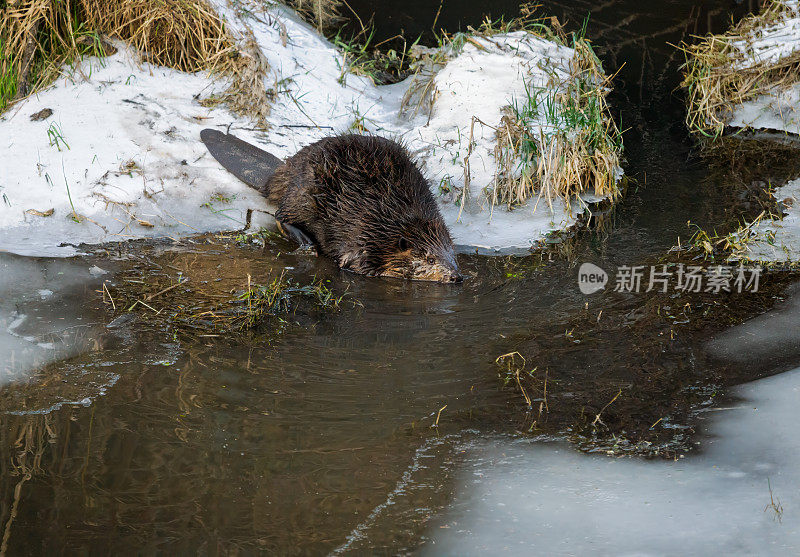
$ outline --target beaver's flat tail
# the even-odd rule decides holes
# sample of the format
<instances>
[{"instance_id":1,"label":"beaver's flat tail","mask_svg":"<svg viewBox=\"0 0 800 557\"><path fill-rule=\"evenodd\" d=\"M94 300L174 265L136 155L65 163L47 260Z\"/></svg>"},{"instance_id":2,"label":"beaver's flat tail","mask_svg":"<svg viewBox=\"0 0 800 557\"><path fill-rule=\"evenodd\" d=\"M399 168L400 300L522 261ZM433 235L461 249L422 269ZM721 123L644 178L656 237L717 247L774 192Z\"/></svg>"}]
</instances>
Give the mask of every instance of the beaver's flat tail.
<instances>
[{"instance_id":1,"label":"beaver's flat tail","mask_svg":"<svg viewBox=\"0 0 800 557\"><path fill-rule=\"evenodd\" d=\"M250 186L263 191L268 180L274 173L282 161L273 155L232 135L213 129L205 129L200 132L201 139L211 154L225 169Z\"/></svg>"}]
</instances>

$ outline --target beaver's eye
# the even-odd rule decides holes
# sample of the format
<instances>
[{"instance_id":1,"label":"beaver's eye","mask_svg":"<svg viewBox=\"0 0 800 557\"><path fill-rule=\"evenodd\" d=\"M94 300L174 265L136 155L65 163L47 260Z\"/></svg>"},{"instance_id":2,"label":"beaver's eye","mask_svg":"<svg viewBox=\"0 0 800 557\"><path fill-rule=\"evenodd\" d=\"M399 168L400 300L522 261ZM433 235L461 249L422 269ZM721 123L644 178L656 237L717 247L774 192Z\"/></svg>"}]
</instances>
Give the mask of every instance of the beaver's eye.
<instances>
[{"instance_id":1,"label":"beaver's eye","mask_svg":"<svg viewBox=\"0 0 800 557\"><path fill-rule=\"evenodd\" d=\"M398 241L398 246L401 251L406 251L408 248L408 242L404 237L400 237Z\"/></svg>"},{"instance_id":2,"label":"beaver's eye","mask_svg":"<svg viewBox=\"0 0 800 557\"><path fill-rule=\"evenodd\" d=\"M430 255L429 254L426 258L427 262L430 264L434 264L436 263L436 259L434 256Z\"/></svg>"}]
</instances>

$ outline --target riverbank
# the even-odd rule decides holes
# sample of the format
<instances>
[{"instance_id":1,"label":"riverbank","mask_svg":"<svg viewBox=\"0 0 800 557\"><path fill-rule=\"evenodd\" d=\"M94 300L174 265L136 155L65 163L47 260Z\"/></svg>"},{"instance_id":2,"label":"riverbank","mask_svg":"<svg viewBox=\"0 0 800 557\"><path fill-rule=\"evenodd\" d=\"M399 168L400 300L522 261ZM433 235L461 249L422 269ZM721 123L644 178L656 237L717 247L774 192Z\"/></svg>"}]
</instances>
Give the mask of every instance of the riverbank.
<instances>
[{"instance_id":1,"label":"riverbank","mask_svg":"<svg viewBox=\"0 0 800 557\"><path fill-rule=\"evenodd\" d=\"M281 6L258 7L218 2L211 5L225 24L223 35L236 43L236 56L249 71L249 88L241 87L242 74L226 70L187 72L145 62L141 52L116 39L103 42L110 56L85 56L62 68L52 85L10 106L0 118L2 182L0 210L1 250L30 255L69 255L80 251L79 245L148 237L179 237L202 232L244 228L248 209L255 210L251 227L271 226L270 207L255 193L221 168L199 143L199 131L206 127L224 128L282 158L330 133L373 133L402 140L415 155L433 189L456 243L463 249L505 250L535 247L548 233L573 227L588 203L619 194L621 142L604 100L608 85L589 43L580 37L560 38L553 32L487 27L473 33L455 35L435 49L417 49L418 69L409 79L390 85L376 85L372 76L351 65L351 59L290 10ZM233 90L253 101L251 92L261 90L270 107L244 111Z\"/></svg>"},{"instance_id":2,"label":"riverbank","mask_svg":"<svg viewBox=\"0 0 800 557\"><path fill-rule=\"evenodd\" d=\"M687 55L683 85L688 91L688 108L687 123L691 130L711 140L716 140L726 131L762 134L767 139L783 140L800 133L800 3L796 0L768 0L760 13L744 18L723 34L710 35L696 44L684 46ZM768 264L800 262L800 211L798 181L794 180L784 184L765 184L776 208L755 221L747 222L729 237L736 246L734 258Z\"/></svg>"}]
</instances>

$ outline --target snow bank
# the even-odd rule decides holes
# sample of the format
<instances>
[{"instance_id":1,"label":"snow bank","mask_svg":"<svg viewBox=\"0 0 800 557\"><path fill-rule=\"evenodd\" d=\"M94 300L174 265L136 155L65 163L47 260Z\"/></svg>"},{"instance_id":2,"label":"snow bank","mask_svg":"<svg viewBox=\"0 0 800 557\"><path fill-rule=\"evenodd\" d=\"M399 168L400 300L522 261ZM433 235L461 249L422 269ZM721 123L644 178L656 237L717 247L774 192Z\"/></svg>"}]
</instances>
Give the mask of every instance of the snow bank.
<instances>
[{"instance_id":1,"label":"snow bank","mask_svg":"<svg viewBox=\"0 0 800 557\"><path fill-rule=\"evenodd\" d=\"M547 89L551 83L567 80L569 59L574 54L572 50L520 32L489 39L477 38L474 43L467 43L461 53L437 74L434 81L438 94L430 120L421 115L403 136L412 149L418 153L434 185L447 181L459 188L465 186L464 161L469 152L470 186L467 202L459 220L460 205L454 202L442 204L443 214L457 243L487 248L530 247L532 241L552 230L570 227L576 221L568 213L562 200L556 199L552 213L543 201L534 213L535 199L511 212L502 206L492 209L483 192L484 188L492 186L495 176L495 128L503 117L502 108L513 99L523 99L526 87ZM470 154L469 149L470 136L474 141ZM543 126L547 123L542 119L539 124Z\"/></svg>"},{"instance_id":2,"label":"snow bank","mask_svg":"<svg viewBox=\"0 0 800 557\"><path fill-rule=\"evenodd\" d=\"M800 50L800 0L774 0L766 7L771 10L779 10L778 15L773 21L769 16L765 24L753 27L747 36L730 43L738 55L733 65L734 69L747 69L758 65L773 66Z\"/></svg>"},{"instance_id":3,"label":"snow bank","mask_svg":"<svg viewBox=\"0 0 800 557\"><path fill-rule=\"evenodd\" d=\"M784 215L782 220L775 220L765 219L754 226L755 240L747 245L746 258L753 261L772 262L793 262L800 261L800 179L797 179L775 190L774 195L784 209Z\"/></svg>"},{"instance_id":4,"label":"snow bank","mask_svg":"<svg viewBox=\"0 0 800 557\"><path fill-rule=\"evenodd\" d=\"M198 140L201 128L230 123L233 117L225 111L204 109L194 97L210 87L207 78L145 64L137 65L135 54L118 45L119 53L102 61L95 59L84 61L83 70L90 78L86 80L60 80L58 84L8 112L0 125L0 194L3 198L0 208L0 249L26 255L70 255L76 248L63 244L95 243L143 237L174 237L203 231L243 227L246 207L263 207L258 194L239 183L219 167ZM43 121L32 121L28 116L48 108L54 113ZM46 214L53 208L52 216L40 216L27 210Z\"/></svg>"},{"instance_id":5,"label":"snow bank","mask_svg":"<svg viewBox=\"0 0 800 557\"><path fill-rule=\"evenodd\" d=\"M401 101L409 82L377 87L367 78L345 73L341 52L282 6L240 15L221 3L217 7L235 35L254 38L272 68L264 86L276 93L267 134L254 132L249 123L221 108L205 108L199 100L224 89L225 84L200 74L187 74L139 62L135 54L122 46L112 58L85 60L80 73L59 80L54 86L8 111L0 120L0 249L27 255L70 255L80 242L95 243L142 237L177 237L197 232L242 228L247 209L271 210L256 193L221 168L207 153L198 136L205 126L225 129L283 158L321 137L350 129L357 121L370 132L402 140L415 155L430 181L458 246L490 249L529 248L549 232L573 226L580 206L571 215L559 200L551 208L533 202L512 211L500 206L492 211L482 191L494 181L494 127L500 122L501 108L524 93L525 81L543 88L566 75L573 50L522 32L471 42L434 77L439 93L432 115L400 116ZM469 199L464 208L438 196L438 186L444 179L461 188L465 184L464 159L468 153L470 173ZM28 117L48 107L54 114L45 120L33 121ZM257 211L254 226L269 224L269 216ZM469 142L471 128L474 142L470 153Z\"/></svg>"},{"instance_id":6,"label":"snow bank","mask_svg":"<svg viewBox=\"0 0 800 557\"><path fill-rule=\"evenodd\" d=\"M729 42L734 53L731 63L731 69L735 71L758 69L767 69L797 62L790 62L800 55L800 0L783 0L774 2L770 9L780 9L777 18L767 17L765 23L759 25L759 19L752 19L755 23L746 35ZM730 117L729 125L733 127L785 131L796 134L800 133L800 123L797 112L800 107L800 83L788 88L776 87L767 93L734 107Z\"/></svg>"}]
</instances>

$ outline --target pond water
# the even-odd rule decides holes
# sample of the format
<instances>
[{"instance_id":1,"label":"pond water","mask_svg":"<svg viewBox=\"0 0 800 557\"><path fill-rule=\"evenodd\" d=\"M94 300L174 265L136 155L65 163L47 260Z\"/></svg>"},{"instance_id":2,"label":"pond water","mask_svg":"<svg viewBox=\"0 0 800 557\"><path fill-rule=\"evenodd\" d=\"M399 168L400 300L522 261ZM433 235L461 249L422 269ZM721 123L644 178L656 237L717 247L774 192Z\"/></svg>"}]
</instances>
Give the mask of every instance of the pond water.
<instances>
[{"instance_id":1,"label":"pond water","mask_svg":"<svg viewBox=\"0 0 800 557\"><path fill-rule=\"evenodd\" d=\"M302 554L434 551L433 543L445 543L451 553L469 553L447 525L472 511L477 532L510 491L516 504L498 519L511 521L530 510L519 501L541 493L512 487L545 481L565 521L582 500L557 491L580 488L574 474L557 475L560 468L585 461L584 474L597 476L610 500L621 487L603 479L609 456L582 456L579 451L694 459L707 438L699 427L710 409L730 403L728 387L800 365L797 338L785 324L796 275L774 272L764 275L759 293L713 295L597 293L588 298L577 287L578 266L587 260L611 272L620 265L659 265L672 246L691 235L687 220L708 228L734 229L738 218L760 212L752 183L800 176L800 164L787 147L757 147L732 139L735 159L700 155L685 130L678 72L684 56L672 46L694 34L721 30L752 7L729 1L611 2L545 2L541 10L574 28L591 12L588 30L609 73L619 71L611 100L625 134L627 174L636 179L617 208L592 219L590 229L562 241L547 253L521 257L458 256L467 278L462 285L428 285L361 278L339 272L325 261L294 253L284 241L270 238L263 248L210 237L176 244L139 243L62 262L1 255L0 348L11 355L0 372L0 526L8 553L247 553ZM124 308L111 308L101 284L108 278L109 295L149 277L188 277L195 288L243 288L248 278L272 276L280 270L301 284L319 276L350 301L334 312L300 307L262 335L207 335L177 330L150 315L181 301L181 288L150 299L152 307L125 317ZM350 4L365 17L375 9L378 34L388 38L403 28L410 37L429 30L439 5L432 2L362 2ZM782 358L741 359L736 347L752 336L724 330L774 307L782 327ZM646 478L634 491L664 498L668 465L633 457L622 473ZM482 20L486 4L471 0L444 4L437 25L452 30ZM470 466L489 474L497 451L508 451L512 464L500 466L492 505L480 503L483 488L463 479ZM523 537L509 551L525 553L536 543L549 544L547 535ZM597 544L577 543L562 550L577 553L592 547L624 552L602 538ZM497 2L495 16L517 14L516 2ZM494 359L516 351L526 360L499 367ZM673 511L662 504L651 512L649 526ZM630 544L630 551L670 552L668 547ZM722 511L738 499L719 497ZM784 549L797 541L788 535L779 539ZM534 473L539 459L549 467L540 474Z\"/></svg>"}]
</instances>

